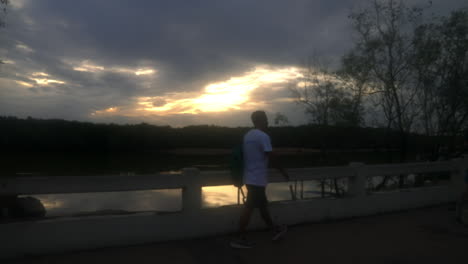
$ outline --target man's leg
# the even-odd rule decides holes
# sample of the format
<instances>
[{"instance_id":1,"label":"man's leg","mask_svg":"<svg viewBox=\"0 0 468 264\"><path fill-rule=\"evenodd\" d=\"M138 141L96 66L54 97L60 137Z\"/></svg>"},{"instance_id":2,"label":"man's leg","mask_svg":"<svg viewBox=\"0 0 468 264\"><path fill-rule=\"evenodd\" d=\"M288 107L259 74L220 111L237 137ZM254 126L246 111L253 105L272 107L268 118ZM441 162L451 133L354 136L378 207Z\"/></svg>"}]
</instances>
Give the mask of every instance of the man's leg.
<instances>
[{"instance_id":1,"label":"man's leg","mask_svg":"<svg viewBox=\"0 0 468 264\"><path fill-rule=\"evenodd\" d=\"M241 214L239 222L239 236L243 238L244 238L246 233L246 229L248 225L253 211L253 207L248 206L244 206L244 207Z\"/></svg>"},{"instance_id":2,"label":"man's leg","mask_svg":"<svg viewBox=\"0 0 468 264\"><path fill-rule=\"evenodd\" d=\"M246 235L246 230L248 225L250 221L251 216L253 212L254 207L252 201L253 203L252 196L251 198L252 193L249 186L247 186L248 190L247 199L246 203L243 208L240 217L239 221L238 238L235 239L231 241L230 245L234 248L252 248L255 244L247 240Z\"/></svg>"},{"instance_id":3,"label":"man's leg","mask_svg":"<svg viewBox=\"0 0 468 264\"><path fill-rule=\"evenodd\" d=\"M263 220L269 229L273 231L273 235L272 239L275 241L281 238L287 231L287 227L282 225L283 226L275 225L274 223L271 216L268 205L268 201L266 197L266 195L265 188L262 188L260 192L259 199L259 208L261 216Z\"/></svg>"},{"instance_id":4,"label":"man's leg","mask_svg":"<svg viewBox=\"0 0 468 264\"><path fill-rule=\"evenodd\" d=\"M269 229L274 229L274 224L271 217L269 210L267 205L265 205L259 208L261 216L263 220Z\"/></svg>"},{"instance_id":5,"label":"man's leg","mask_svg":"<svg viewBox=\"0 0 468 264\"><path fill-rule=\"evenodd\" d=\"M255 191L253 187L249 185L246 185L247 191L247 198L243 208L241 214L239 222L239 234L241 237L245 237L247 227L250 221L251 216L255 207Z\"/></svg>"},{"instance_id":6,"label":"man's leg","mask_svg":"<svg viewBox=\"0 0 468 264\"><path fill-rule=\"evenodd\" d=\"M272 220L271 215L267 206L263 206L259 208L260 210L261 215L264 221L270 230L272 230L273 234L272 240L276 241L280 239L287 231L287 226L281 225L282 226L276 225L274 224Z\"/></svg>"}]
</instances>

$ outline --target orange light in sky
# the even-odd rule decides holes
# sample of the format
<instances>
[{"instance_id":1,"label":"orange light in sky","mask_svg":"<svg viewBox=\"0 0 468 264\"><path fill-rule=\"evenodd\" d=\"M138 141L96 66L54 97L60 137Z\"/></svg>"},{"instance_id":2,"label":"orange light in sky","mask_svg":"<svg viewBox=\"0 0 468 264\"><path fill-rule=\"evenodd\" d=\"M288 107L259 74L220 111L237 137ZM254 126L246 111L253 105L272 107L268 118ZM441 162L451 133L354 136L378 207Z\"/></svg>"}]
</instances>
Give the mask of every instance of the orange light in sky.
<instances>
[{"instance_id":1,"label":"orange light in sky","mask_svg":"<svg viewBox=\"0 0 468 264\"><path fill-rule=\"evenodd\" d=\"M91 114L91 115L95 116L93 115L105 114L114 113L118 111L119 109L116 107L112 107L102 110L100 110L96 111Z\"/></svg>"},{"instance_id":2,"label":"orange light in sky","mask_svg":"<svg viewBox=\"0 0 468 264\"><path fill-rule=\"evenodd\" d=\"M205 113L224 112L234 110L250 110L259 108L263 108L266 104L271 102L256 101L251 98L252 92L256 90L263 89L261 91L267 93L277 89L284 89L291 81L295 81L303 76L300 68L294 67L274 67L261 65L256 67L252 70L240 76L231 77L226 81L208 84L201 92L176 92L154 97L137 97L136 105L130 106L114 107L98 111L94 111L91 115L96 117L100 115L141 116L155 114L163 116L178 114L198 114ZM136 75L140 70L140 74L151 74L158 71L147 69L140 69L135 72ZM276 102L281 99L286 100L290 98L279 98L274 100Z\"/></svg>"},{"instance_id":3,"label":"orange light in sky","mask_svg":"<svg viewBox=\"0 0 468 264\"><path fill-rule=\"evenodd\" d=\"M135 70L135 75L140 76L138 75L143 75L154 74L155 72L154 70L150 69L140 69L136 71Z\"/></svg>"},{"instance_id":4,"label":"orange light in sky","mask_svg":"<svg viewBox=\"0 0 468 264\"><path fill-rule=\"evenodd\" d=\"M65 62L72 65L74 71L88 72L92 73L105 72L121 73L130 74L134 74L138 76L145 75L151 75L156 73L157 71L153 69L149 68L133 68L118 66L107 66L105 67L97 64L89 60L84 60L80 62L70 60Z\"/></svg>"},{"instance_id":5,"label":"orange light in sky","mask_svg":"<svg viewBox=\"0 0 468 264\"><path fill-rule=\"evenodd\" d=\"M38 85L42 85L46 86L53 83L60 84L64 84L65 82L58 80L49 79L45 78L30 78L30 79L35 81Z\"/></svg>"},{"instance_id":6,"label":"orange light in sky","mask_svg":"<svg viewBox=\"0 0 468 264\"><path fill-rule=\"evenodd\" d=\"M17 83L23 86L28 87L33 87L33 85L29 83L22 81L14 81Z\"/></svg>"},{"instance_id":7,"label":"orange light in sky","mask_svg":"<svg viewBox=\"0 0 468 264\"><path fill-rule=\"evenodd\" d=\"M265 66L258 66L253 70L239 77L233 77L226 81L207 85L201 94L187 94L182 93L170 94L164 97L166 104L153 107L152 101L158 98L146 97L139 98L139 104L143 106L140 110L152 112L157 112L160 114L192 114L212 112L221 112L243 108L245 109L248 105L254 106L258 106L259 102L250 102L250 96L251 92L260 87L280 83L286 83L302 76L299 68L292 67L288 68L276 68Z\"/></svg>"},{"instance_id":8,"label":"orange light in sky","mask_svg":"<svg viewBox=\"0 0 468 264\"><path fill-rule=\"evenodd\" d=\"M39 76L48 77L49 75L49 74L42 72L35 72L31 75L35 76Z\"/></svg>"}]
</instances>

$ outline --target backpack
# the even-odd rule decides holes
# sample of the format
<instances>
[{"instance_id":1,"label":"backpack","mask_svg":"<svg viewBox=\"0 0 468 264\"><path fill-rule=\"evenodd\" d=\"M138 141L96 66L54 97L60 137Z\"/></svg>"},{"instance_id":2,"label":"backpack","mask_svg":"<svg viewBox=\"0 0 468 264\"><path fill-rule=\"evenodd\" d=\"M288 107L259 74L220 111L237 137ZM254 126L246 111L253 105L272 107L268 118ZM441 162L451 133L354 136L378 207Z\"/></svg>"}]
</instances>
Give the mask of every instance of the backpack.
<instances>
[{"instance_id":1,"label":"backpack","mask_svg":"<svg viewBox=\"0 0 468 264\"><path fill-rule=\"evenodd\" d=\"M236 145L232 150L230 160L230 173L233 184L235 186L238 188L238 205L240 202L240 194L242 194L243 199L242 199L244 203L246 198L244 192L243 193L242 187L244 184L243 179L244 169L243 150L242 145Z\"/></svg>"}]
</instances>

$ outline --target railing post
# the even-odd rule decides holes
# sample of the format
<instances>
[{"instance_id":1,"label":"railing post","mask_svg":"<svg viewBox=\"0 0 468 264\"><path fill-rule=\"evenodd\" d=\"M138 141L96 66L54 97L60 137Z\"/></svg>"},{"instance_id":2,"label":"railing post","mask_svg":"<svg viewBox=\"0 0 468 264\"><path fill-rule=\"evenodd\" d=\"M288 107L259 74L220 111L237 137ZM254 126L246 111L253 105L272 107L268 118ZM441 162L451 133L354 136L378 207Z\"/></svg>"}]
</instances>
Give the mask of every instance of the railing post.
<instances>
[{"instance_id":1,"label":"railing post","mask_svg":"<svg viewBox=\"0 0 468 264\"><path fill-rule=\"evenodd\" d=\"M183 187L182 194L182 208L183 212L195 212L200 210L202 206L202 187L200 183L200 171L196 168L184 168L183 171L184 178L186 181L186 186Z\"/></svg>"},{"instance_id":2,"label":"railing post","mask_svg":"<svg viewBox=\"0 0 468 264\"><path fill-rule=\"evenodd\" d=\"M364 196L366 195L366 190L365 188L366 180L364 176L361 172L361 169L364 165L364 163L354 162L350 162L349 165L351 170L354 171L354 176L350 177L348 183L348 192L351 196L355 197Z\"/></svg>"},{"instance_id":3,"label":"railing post","mask_svg":"<svg viewBox=\"0 0 468 264\"><path fill-rule=\"evenodd\" d=\"M452 171L450 181L452 190L458 195L459 195L463 192L465 188L465 184L464 179L466 171L468 168L468 157L463 157L465 158L453 159L452 161L454 164L454 171Z\"/></svg>"}]
</instances>

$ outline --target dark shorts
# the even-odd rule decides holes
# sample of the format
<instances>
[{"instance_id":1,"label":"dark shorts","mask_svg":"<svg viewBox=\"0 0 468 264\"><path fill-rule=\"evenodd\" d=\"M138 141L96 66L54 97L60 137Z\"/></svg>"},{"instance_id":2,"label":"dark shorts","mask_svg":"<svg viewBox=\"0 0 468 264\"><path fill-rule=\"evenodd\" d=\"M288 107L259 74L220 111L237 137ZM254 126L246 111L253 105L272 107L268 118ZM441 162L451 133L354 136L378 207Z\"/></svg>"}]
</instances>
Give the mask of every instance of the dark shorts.
<instances>
[{"instance_id":1,"label":"dark shorts","mask_svg":"<svg viewBox=\"0 0 468 264\"><path fill-rule=\"evenodd\" d=\"M265 188L265 187L258 186L252 185L246 185L248 193L247 194L247 199L245 205L250 208L259 208L267 206L268 202L266 197Z\"/></svg>"}]
</instances>

